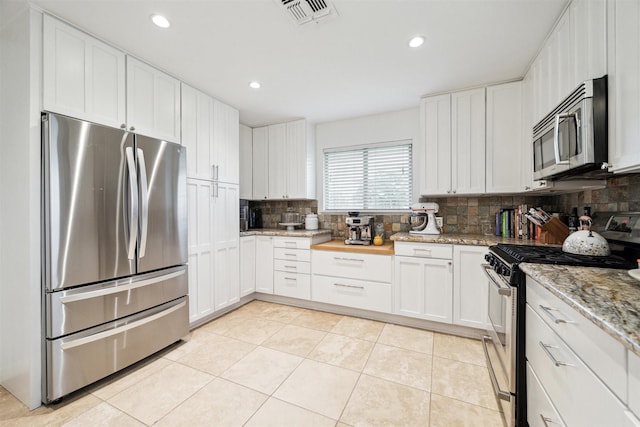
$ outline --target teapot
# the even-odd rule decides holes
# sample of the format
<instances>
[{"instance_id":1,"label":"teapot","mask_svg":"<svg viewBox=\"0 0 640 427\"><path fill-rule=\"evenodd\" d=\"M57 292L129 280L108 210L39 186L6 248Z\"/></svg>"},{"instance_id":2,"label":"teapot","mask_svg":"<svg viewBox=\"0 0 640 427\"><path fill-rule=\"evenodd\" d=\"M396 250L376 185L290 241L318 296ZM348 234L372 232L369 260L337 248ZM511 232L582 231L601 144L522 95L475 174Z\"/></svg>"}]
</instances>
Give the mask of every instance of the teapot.
<instances>
[{"instance_id":1,"label":"teapot","mask_svg":"<svg viewBox=\"0 0 640 427\"><path fill-rule=\"evenodd\" d=\"M597 233L593 232L591 229L592 222L590 216L581 216L579 219L579 230L572 233L567 237L563 243L562 250L568 253L581 255L604 256L608 256L612 254L608 243L606 239Z\"/></svg>"}]
</instances>

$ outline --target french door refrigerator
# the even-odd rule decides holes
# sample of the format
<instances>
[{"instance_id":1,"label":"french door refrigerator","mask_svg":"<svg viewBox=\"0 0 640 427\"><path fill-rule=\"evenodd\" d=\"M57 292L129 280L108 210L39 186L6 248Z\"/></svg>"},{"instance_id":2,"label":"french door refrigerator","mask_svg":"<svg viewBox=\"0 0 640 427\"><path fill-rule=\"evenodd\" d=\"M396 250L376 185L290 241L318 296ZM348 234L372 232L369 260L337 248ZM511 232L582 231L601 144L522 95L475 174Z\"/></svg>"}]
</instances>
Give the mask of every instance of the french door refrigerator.
<instances>
[{"instance_id":1,"label":"french door refrigerator","mask_svg":"<svg viewBox=\"0 0 640 427\"><path fill-rule=\"evenodd\" d=\"M188 334L187 217L185 148L179 145L51 113L42 113L42 162L43 310L44 342L43 402L48 403L134 363L177 341Z\"/></svg>"}]
</instances>

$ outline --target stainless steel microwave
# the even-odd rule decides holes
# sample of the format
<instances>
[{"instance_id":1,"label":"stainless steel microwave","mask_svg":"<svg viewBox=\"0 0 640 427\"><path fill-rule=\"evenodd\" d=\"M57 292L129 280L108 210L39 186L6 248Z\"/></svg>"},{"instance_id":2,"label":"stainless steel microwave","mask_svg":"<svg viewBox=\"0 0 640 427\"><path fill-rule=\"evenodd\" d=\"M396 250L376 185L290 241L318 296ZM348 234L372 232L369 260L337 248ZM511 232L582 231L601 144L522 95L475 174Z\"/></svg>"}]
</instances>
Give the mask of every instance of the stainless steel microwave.
<instances>
[{"instance_id":1,"label":"stainless steel microwave","mask_svg":"<svg viewBox=\"0 0 640 427\"><path fill-rule=\"evenodd\" d=\"M585 81L533 128L533 180L553 180L576 176L581 177L602 175L602 168L606 169L608 154L607 84L607 75L601 78Z\"/></svg>"}]
</instances>

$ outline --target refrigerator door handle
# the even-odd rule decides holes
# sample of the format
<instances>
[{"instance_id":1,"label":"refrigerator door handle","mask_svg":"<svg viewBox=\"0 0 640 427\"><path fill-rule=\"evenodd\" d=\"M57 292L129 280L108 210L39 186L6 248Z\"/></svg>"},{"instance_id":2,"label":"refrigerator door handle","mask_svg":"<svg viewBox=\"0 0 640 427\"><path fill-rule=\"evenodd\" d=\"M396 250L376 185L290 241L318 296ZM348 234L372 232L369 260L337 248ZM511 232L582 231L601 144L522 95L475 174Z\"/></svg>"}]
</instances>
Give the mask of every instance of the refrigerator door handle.
<instances>
[{"instance_id":1,"label":"refrigerator door handle","mask_svg":"<svg viewBox=\"0 0 640 427\"><path fill-rule=\"evenodd\" d=\"M148 231L148 190L146 168L144 158L144 153L142 149L138 148L137 153L138 169L140 177L140 193L141 206L140 219L141 233L139 255L140 259L145 256Z\"/></svg>"},{"instance_id":2,"label":"refrigerator door handle","mask_svg":"<svg viewBox=\"0 0 640 427\"><path fill-rule=\"evenodd\" d=\"M137 176L132 146L125 149L125 153L128 169L129 193L129 234L127 248L127 255L130 260L134 259L135 255L135 248L138 231L138 201Z\"/></svg>"}]
</instances>

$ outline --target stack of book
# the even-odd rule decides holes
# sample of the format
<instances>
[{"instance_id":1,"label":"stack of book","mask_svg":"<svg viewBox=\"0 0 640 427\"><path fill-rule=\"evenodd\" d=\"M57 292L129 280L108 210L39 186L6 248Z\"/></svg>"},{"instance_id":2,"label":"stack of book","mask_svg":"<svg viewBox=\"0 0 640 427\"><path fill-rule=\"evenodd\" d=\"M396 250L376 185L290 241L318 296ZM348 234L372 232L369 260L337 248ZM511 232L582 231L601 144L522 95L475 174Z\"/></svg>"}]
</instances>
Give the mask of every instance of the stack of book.
<instances>
[{"instance_id":1,"label":"stack of book","mask_svg":"<svg viewBox=\"0 0 640 427\"><path fill-rule=\"evenodd\" d=\"M528 220L525 215L528 211L528 206L525 204L514 207L501 208L500 212L496 213L496 236L515 238L526 240L530 239L539 240L542 231L541 227Z\"/></svg>"}]
</instances>

